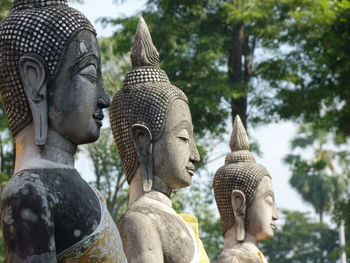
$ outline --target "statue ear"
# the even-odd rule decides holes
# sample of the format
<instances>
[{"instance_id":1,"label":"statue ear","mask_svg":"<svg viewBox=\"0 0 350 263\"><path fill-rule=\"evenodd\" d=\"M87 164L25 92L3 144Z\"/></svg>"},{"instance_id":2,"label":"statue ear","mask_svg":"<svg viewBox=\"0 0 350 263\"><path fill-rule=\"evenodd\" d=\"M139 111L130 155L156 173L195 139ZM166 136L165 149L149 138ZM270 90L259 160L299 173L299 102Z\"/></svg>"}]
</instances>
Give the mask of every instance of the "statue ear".
<instances>
[{"instance_id":1,"label":"statue ear","mask_svg":"<svg viewBox=\"0 0 350 263\"><path fill-rule=\"evenodd\" d=\"M47 96L46 73L44 63L39 57L30 55L24 55L20 58L19 65L19 70L22 83L32 114L33 118L35 133L35 141L37 145L45 145L47 137L48 123Z\"/></svg>"},{"instance_id":2,"label":"statue ear","mask_svg":"<svg viewBox=\"0 0 350 263\"><path fill-rule=\"evenodd\" d=\"M242 191L238 190L233 190L231 194L231 200L233 211L235 221L236 233L237 241L241 242L244 241L245 237L245 224L246 204L246 200L245 195Z\"/></svg>"},{"instance_id":3,"label":"statue ear","mask_svg":"<svg viewBox=\"0 0 350 263\"><path fill-rule=\"evenodd\" d=\"M153 168L152 149L153 151L152 135L148 127L142 124L134 124L131 130L133 142L135 147L140 164L142 172L143 188L144 192L150 192L152 188L153 174Z\"/></svg>"}]
</instances>

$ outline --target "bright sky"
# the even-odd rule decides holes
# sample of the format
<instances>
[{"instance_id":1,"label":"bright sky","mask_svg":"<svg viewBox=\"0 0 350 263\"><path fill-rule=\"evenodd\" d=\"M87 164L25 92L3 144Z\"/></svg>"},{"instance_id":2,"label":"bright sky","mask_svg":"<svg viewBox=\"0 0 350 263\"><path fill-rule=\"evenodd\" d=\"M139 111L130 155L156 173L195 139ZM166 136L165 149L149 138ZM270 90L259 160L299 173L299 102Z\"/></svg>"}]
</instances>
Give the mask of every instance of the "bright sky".
<instances>
[{"instance_id":1,"label":"bright sky","mask_svg":"<svg viewBox=\"0 0 350 263\"><path fill-rule=\"evenodd\" d=\"M297 125L289 122L284 123L272 124L250 130L250 135L259 142L260 148L263 153L263 157L257 157L257 161L268 169L272 175L275 192L276 203L279 208L286 208L290 210L308 211L314 213L311 206L303 202L296 191L292 189L288 182L291 173L282 160L289 152L289 142L296 133ZM113 27L103 28L96 20L101 17L117 17L133 15L138 13L144 6L146 0L130 0L118 5L111 0L85 0L83 4L69 4L84 13L94 24L99 36L110 36L113 31ZM81 153L77 161L77 168L86 180L91 181L93 177L92 166ZM211 164L208 168L211 171L215 172L219 167L223 165L225 156L223 158ZM229 151L228 142L230 136L226 136L226 140L221 147L217 149L218 152L225 153Z\"/></svg>"}]
</instances>

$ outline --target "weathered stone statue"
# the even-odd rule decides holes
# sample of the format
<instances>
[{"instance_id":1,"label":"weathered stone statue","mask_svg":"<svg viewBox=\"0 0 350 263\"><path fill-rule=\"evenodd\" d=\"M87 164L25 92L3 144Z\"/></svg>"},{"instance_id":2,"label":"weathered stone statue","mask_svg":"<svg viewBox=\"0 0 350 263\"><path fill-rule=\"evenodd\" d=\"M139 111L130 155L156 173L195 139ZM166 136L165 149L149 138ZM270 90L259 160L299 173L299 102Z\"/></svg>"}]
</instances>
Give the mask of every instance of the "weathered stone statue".
<instances>
[{"instance_id":1,"label":"weathered stone statue","mask_svg":"<svg viewBox=\"0 0 350 263\"><path fill-rule=\"evenodd\" d=\"M178 88L170 84L167 75L159 66L159 54L154 46L148 29L142 17L139 22L131 57L133 70L126 75L124 86L115 96L112 103L110 117L112 129L130 187L130 193L129 208L119 221L118 226L122 239L126 255L129 262L174 262L178 263L201 262L209 262L198 235L198 225L196 219L190 215L179 215L174 211L170 197L172 190L190 186L195 168L194 163L199 162L199 155L193 137L193 125L186 95Z\"/></svg>"},{"instance_id":2,"label":"weathered stone statue","mask_svg":"<svg viewBox=\"0 0 350 263\"><path fill-rule=\"evenodd\" d=\"M277 218L274 196L270 173L261 165L256 163L254 156L249 150L250 146L249 140L243 125L238 115L237 115L234 122L233 131L231 136L230 147L232 152L228 154L225 161L225 165L218 170L215 175L213 185L216 201L220 214L224 237L224 250L217 261L220 263L257 263L266 262L266 259L257 247L258 242L273 237L275 226L274 222Z\"/></svg>"},{"instance_id":3,"label":"weathered stone statue","mask_svg":"<svg viewBox=\"0 0 350 263\"><path fill-rule=\"evenodd\" d=\"M102 109L109 106L110 100L104 89L102 81L100 55L95 30L88 20L78 11L69 7L66 0L15 0L10 16L0 22L0 88L9 121L10 128L16 140L16 154L15 173L3 191L1 203L2 211L1 215L8 262L114 262L126 262L118 230L108 212L103 198L100 193L85 182L74 168L74 155L79 144L89 143L97 140L102 124L103 114Z\"/></svg>"}]
</instances>

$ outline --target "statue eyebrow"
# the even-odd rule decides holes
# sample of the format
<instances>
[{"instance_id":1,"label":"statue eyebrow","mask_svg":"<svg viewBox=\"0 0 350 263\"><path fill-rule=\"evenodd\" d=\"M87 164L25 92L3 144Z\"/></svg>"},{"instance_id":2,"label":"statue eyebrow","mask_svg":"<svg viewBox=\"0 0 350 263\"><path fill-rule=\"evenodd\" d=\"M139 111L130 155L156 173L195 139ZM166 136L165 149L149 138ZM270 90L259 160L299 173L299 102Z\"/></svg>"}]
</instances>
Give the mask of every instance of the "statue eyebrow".
<instances>
[{"instance_id":1,"label":"statue eyebrow","mask_svg":"<svg viewBox=\"0 0 350 263\"><path fill-rule=\"evenodd\" d=\"M274 193L272 190L267 190L269 191L265 192L264 196L266 197L267 196L271 196L275 202L275 198Z\"/></svg>"},{"instance_id":2,"label":"statue eyebrow","mask_svg":"<svg viewBox=\"0 0 350 263\"><path fill-rule=\"evenodd\" d=\"M193 129L193 125L192 125L188 122L190 121L184 120L182 121L175 126L172 130L176 132L177 132L184 128L188 129L191 132Z\"/></svg>"},{"instance_id":3,"label":"statue eyebrow","mask_svg":"<svg viewBox=\"0 0 350 263\"><path fill-rule=\"evenodd\" d=\"M82 68L89 64L94 64L97 70L99 64L98 61L99 61L96 55L92 53L87 53L80 57L77 61L73 66L73 70L76 72L77 72Z\"/></svg>"}]
</instances>

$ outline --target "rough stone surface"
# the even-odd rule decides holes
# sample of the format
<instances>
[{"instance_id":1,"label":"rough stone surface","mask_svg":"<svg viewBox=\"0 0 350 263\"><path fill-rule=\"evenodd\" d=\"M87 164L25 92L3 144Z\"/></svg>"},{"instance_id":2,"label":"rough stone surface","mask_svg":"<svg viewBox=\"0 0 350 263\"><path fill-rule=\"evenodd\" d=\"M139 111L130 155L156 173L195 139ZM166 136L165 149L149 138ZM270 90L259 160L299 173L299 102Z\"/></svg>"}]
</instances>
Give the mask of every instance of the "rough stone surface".
<instances>
[{"instance_id":1,"label":"rough stone surface","mask_svg":"<svg viewBox=\"0 0 350 263\"><path fill-rule=\"evenodd\" d=\"M152 262L145 260L151 258L147 253L152 251L153 262L157 262L157 259L163 258L164 262L173 263L187 263L192 261L195 249L192 236L181 217L177 215L171 207L166 207L161 199L147 194L129 208L127 213L118 221L118 226L123 242L125 250L127 255L134 253L133 258L139 258L141 262Z\"/></svg>"},{"instance_id":2,"label":"rough stone surface","mask_svg":"<svg viewBox=\"0 0 350 263\"><path fill-rule=\"evenodd\" d=\"M255 158L249 150L249 146L250 144L243 125L238 117L236 117L234 128L232 133L230 145L234 151L228 154L225 160L225 165L218 169L214 176L213 185L216 202L220 213L223 232L224 234L234 223L234 219L231 201L231 193L233 189L241 190L245 195L247 204L250 204L260 181L264 176L270 176L268 171L261 165L256 163Z\"/></svg>"},{"instance_id":3,"label":"rough stone surface","mask_svg":"<svg viewBox=\"0 0 350 263\"><path fill-rule=\"evenodd\" d=\"M243 244L239 244L233 248L224 250L220 255L218 259L218 263L266 263L266 260L263 255L253 244L248 243L241 243Z\"/></svg>"},{"instance_id":4,"label":"rough stone surface","mask_svg":"<svg viewBox=\"0 0 350 263\"><path fill-rule=\"evenodd\" d=\"M104 89L101 73L101 60L95 31L89 21L78 11L68 7L66 0L15 0L11 14L0 23L0 86L11 128L16 140L16 155L15 172L2 194L1 205L1 218L8 262L62 263L69 262L126 262L118 230L106 207L105 201L98 191L87 184L74 168L74 155L79 144L90 143L98 139L104 116L102 110L110 105L110 99Z\"/></svg>"},{"instance_id":5,"label":"rough stone surface","mask_svg":"<svg viewBox=\"0 0 350 263\"><path fill-rule=\"evenodd\" d=\"M14 136L32 120L31 113L21 81L18 65L20 57L24 54L29 53L38 55L46 62L49 78L53 78L60 63L65 48L69 38L77 32L83 29L89 30L95 33L94 28L84 15L72 8L68 7L66 0L55 1L25 0L15 2L10 16L1 21L0 26L0 89L4 102L11 130Z\"/></svg>"},{"instance_id":6,"label":"rough stone surface","mask_svg":"<svg viewBox=\"0 0 350 263\"><path fill-rule=\"evenodd\" d=\"M121 234L125 253L129 262L166 262L170 263L209 262L198 235L197 231L171 208L171 190L190 186L195 169L194 163L199 161L199 155L193 137L193 126L187 99L184 93L176 87L170 84L165 72L159 69L159 55L153 44L145 22L141 17L136 34L134 46L131 56L133 69L126 77L123 88L115 95L112 102L110 119L113 133L123 164L130 187L130 206L118 223L118 228Z\"/></svg>"},{"instance_id":7,"label":"rough stone surface","mask_svg":"<svg viewBox=\"0 0 350 263\"><path fill-rule=\"evenodd\" d=\"M111 125L113 133L128 181L130 183L138 165L137 156L130 131L133 124L138 123L146 123L149 129L150 129L155 140L159 137L162 132L168 107L174 98L180 98L187 101L186 97L182 91L169 83L164 82L144 82L146 83L130 84L126 85L114 96L110 111L110 115Z\"/></svg>"},{"instance_id":8,"label":"rough stone surface","mask_svg":"<svg viewBox=\"0 0 350 263\"><path fill-rule=\"evenodd\" d=\"M227 155L224 166L218 169L214 176L213 185L216 202L219 210L225 241L225 249L218 259L218 263L245 262L266 262L266 260L257 247L257 242L273 237L275 227L274 222L277 218L275 203L270 174L262 165L256 163L255 158L249 150L250 145L249 140L243 125L238 115L237 115L234 122L230 145L232 152Z\"/></svg>"}]
</instances>

